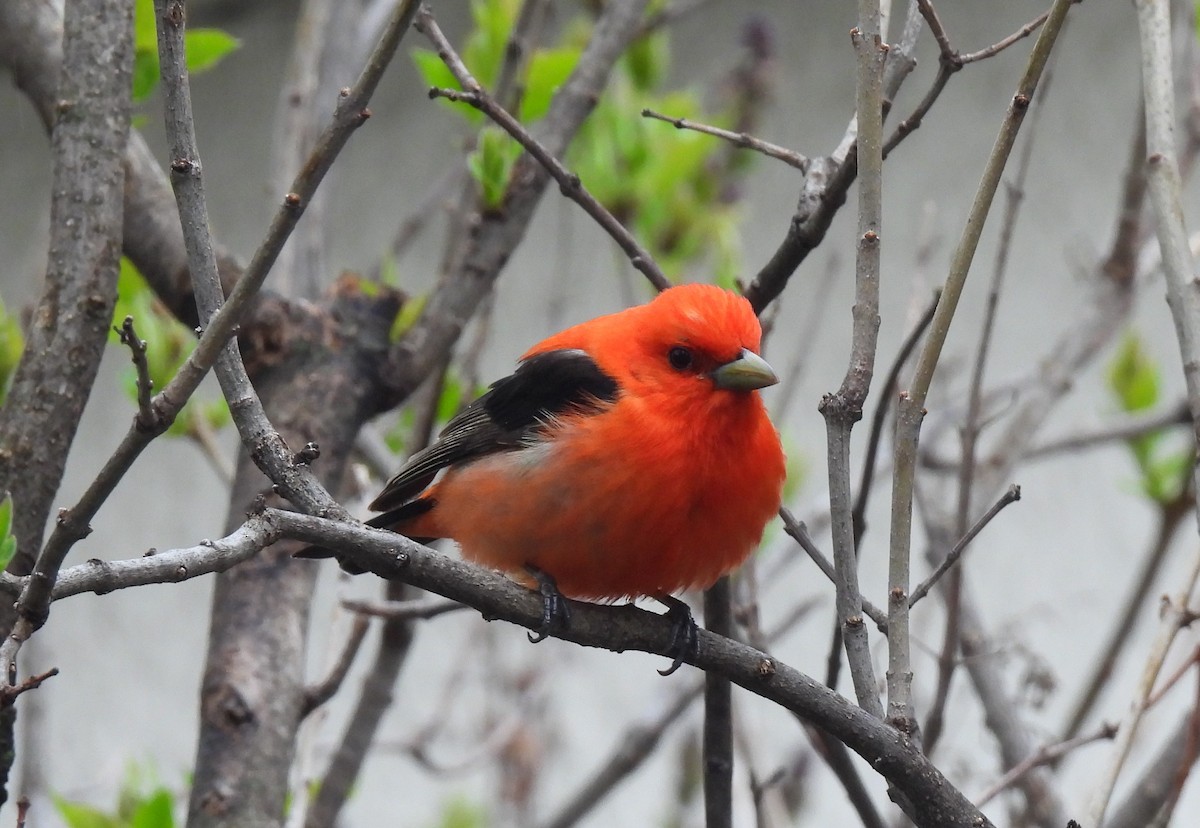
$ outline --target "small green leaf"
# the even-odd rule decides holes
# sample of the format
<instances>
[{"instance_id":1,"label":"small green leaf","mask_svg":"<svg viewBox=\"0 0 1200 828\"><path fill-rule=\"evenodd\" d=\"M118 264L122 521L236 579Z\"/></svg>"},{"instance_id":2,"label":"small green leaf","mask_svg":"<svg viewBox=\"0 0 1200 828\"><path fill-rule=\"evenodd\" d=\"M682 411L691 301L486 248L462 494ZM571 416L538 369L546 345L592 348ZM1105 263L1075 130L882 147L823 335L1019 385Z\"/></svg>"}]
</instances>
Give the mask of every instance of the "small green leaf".
<instances>
[{"instance_id":1,"label":"small green leaf","mask_svg":"<svg viewBox=\"0 0 1200 828\"><path fill-rule=\"evenodd\" d=\"M520 107L519 116L522 121L527 123L542 118L546 113L554 95L574 70L581 53L576 48L540 49L530 58L525 89Z\"/></svg>"},{"instance_id":2,"label":"small green leaf","mask_svg":"<svg viewBox=\"0 0 1200 828\"><path fill-rule=\"evenodd\" d=\"M160 73L158 55L156 48L145 49L138 47L135 52L133 71L133 77L132 98L135 103L143 101L150 96L160 79Z\"/></svg>"},{"instance_id":3,"label":"small green leaf","mask_svg":"<svg viewBox=\"0 0 1200 828\"><path fill-rule=\"evenodd\" d=\"M438 422L446 422L458 413L463 403L463 392L462 381L454 371L447 371L443 383L442 391L438 401L436 416Z\"/></svg>"},{"instance_id":4,"label":"small green leaf","mask_svg":"<svg viewBox=\"0 0 1200 828\"><path fill-rule=\"evenodd\" d=\"M134 8L134 42L137 49L147 49L157 53L157 43L156 20L153 4L153 0L136 0Z\"/></svg>"},{"instance_id":5,"label":"small green leaf","mask_svg":"<svg viewBox=\"0 0 1200 828\"><path fill-rule=\"evenodd\" d=\"M135 808L129 821L129 828L174 828L173 805L173 795L169 790L160 788L136 804Z\"/></svg>"},{"instance_id":6,"label":"small green leaf","mask_svg":"<svg viewBox=\"0 0 1200 828\"><path fill-rule=\"evenodd\" d=\"M12 523L13 503L11 492L5 492L3 499L0 502L0 539L6 538L10 536Z\"/></svg>"},{"instance_id":7,"label":"small green leaf","mask_svg":"<svg viewBox=\"0 0 1200 828\"><path fill-rule=\"evenodd\" d=\"M11 493L5 493L4 499L0 501L0 572L5 570L17 551L17 540L11 533L13 509L13 501Z\"/></svg>"},{"instance_id":8,"label":"small green leaf","mask_svg":"<svg viewBox=\"0 0 1200 828\"><path fill-rule=\"evenodd\" d=\"M521 150L519 145L503 131L498 128L489 126L481 130L478 137L478 148L467 158L468 168L474 178L480 185L483 204L489 208L497 208L503 202L512 168Z\"/></svg>"},{"instance_id":9,"label":"small green leaf","mask_svg":"<svg viewBox=\"0 0 1200 828\"><path fill-rule=\"evenodd\" d=\"M628 74L636 90L642 92L650 92L662 83L669 62L668 41L665 35L659 34L635 40L623 56Z\"/></svg>"},{"instance_id":10,"label":"small green leaf","mask_svg":"<svg viewBox=\"0 0 1200 828\"><path fill-rule=\"evenodd\" d=\"M429 296L423 294L411 297L401 306L394 320L389 334L391 342L397 342L417 320L420 316Z\"/></svg>"},{"instance_id":11,"label":"small green leaf","mask_svg":"<svg viewBox=\"0 0 1200 828\"><path fill-rule=\"evenodd\" d=\"M1153 407L1159 400L1159 369L1145 350L1139 337L1129 332L1123 339L1109 367L1108 377L1110 390L1114 393L1122 410L1126 412L1144 411Z\"/></svg>"},{"instance_id":12,"label":"small green leaf","mask_svg":"<svg viewBox=\"0 0 1200 828\"><path fill-rule=\"evenodd\" d=\"M398 288L400 284L400 276L399 267L395 256L389 251L384 253L381 259L380 266L379 283L393 288Z\"/></svg>"},{"instance_id":13,"label":"small green leaf","mask_svg":"<svg viewBox=\"0 0 1200 828\"><path fill-rule=\"evenodd\" d=\"M54 803L57 811L69 828L123 828L120 822L115 818L94 807L81 803L70 802L55 796Z\"/></svg>"},{"instance_id":14,"label":"small green leaf","mask_svg":"<svg viewBox=\"0 0 1200 828\"><path fill-rule=\"evenodd\" d=\"M2 301L0 301L0 407L4 403L12 378L15 373L20 361L24 346L24 338L22 329L19 321L16 317L9 314Z\"/></svg>"},{"instance_id":15,"label":"small green leaf","mask_svg":"<svg viewBox=\"0 0 1200 828\"><path fill-rule=\"evenodd\" d=\"M440 818L437 824L437 828L484 828L488 823L486 811L481 807L463 798L456 798L445 805Z\"/></svg>"},{"instance_id":16,"label":"small green leaf","mask_svg":"<svg viewBox=\"0 0 1200 828\"><path fill-rule=\"evenodd\" d=\"M203 72L213 67L229 54L240 47L240 41L228 33L218 29L203 28L188 30L185 34L185 60L189 72L196 73Z\"/></svg>"}]
</instances>

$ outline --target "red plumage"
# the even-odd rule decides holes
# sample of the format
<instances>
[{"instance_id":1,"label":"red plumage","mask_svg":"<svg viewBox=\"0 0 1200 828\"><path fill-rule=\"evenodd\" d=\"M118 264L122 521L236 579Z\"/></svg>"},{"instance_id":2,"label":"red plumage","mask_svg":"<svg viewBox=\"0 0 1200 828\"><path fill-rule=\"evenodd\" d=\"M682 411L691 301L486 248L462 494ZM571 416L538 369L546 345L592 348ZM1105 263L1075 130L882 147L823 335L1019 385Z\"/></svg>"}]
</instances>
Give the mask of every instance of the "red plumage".
<instances>
[{"instance_id":1,"label":"red plumage","mask_svg":"<svg viewBox=\"0 0 1200 828\"><path fill-rule=\"evenodd\" d=\"M552 577L564 596L592 599L666 595L687 588L708 586L741 563L758 543L765 525L779 509L785 470L783 450L757 390L776 379L758 353L762 332L746 299L714 286L694 284L668 289L649 303L579 324L552 336L525 352L520 367L452 421L434 445L412 457L371 506L387 512L370 522L416 538L453 538L466 558L523 578L530 566Z\"/></svg>"}]
</instances>

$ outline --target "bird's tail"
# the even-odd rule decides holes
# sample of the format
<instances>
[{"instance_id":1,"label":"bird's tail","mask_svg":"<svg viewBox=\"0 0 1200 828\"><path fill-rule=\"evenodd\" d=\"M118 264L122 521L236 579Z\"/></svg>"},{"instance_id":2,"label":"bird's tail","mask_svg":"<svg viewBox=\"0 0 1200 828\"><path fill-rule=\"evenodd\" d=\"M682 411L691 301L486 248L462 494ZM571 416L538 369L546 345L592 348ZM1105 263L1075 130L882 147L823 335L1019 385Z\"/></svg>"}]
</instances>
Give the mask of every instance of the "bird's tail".
<instances>
[{"instance_id":1,"label":"bird's tail","mask_svg":"<svg viewBox=\"0 0 1200 828\"><path fill-rule=\"evenodd\" d=\"M377 515L366 521L365 525L402 534L418 543L426 544L436 539L431 537L412 537L404 531L407 524L415 518L429 511L436 503L431 499L418 499ZM316 545L309 545L292 554L294 558L315 559L336 558L341 568L352 575L364 574L368 570L355 563L345 554L333 549Z\"/></svg>"}]
</instances>

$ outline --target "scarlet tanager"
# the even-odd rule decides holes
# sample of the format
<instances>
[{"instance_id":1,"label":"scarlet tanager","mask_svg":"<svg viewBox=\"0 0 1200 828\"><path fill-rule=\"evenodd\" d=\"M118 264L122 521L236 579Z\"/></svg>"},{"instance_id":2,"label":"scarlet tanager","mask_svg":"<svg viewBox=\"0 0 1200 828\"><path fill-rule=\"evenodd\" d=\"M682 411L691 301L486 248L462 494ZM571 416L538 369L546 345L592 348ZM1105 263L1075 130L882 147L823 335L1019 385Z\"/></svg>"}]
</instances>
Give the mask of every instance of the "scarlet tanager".
<instances>
[{"instance_id":1,"label":"scarlet tanager","mask_svg":"<svg viewBox=\"0 0 1200 828\"><path fill-rule=\"evenodd\" d=\"M666 289L649 303L575 325L529 348L514 373L502 379L450 421L433 444L412 456L369 506L380 514L367 523L417 539L454 538L467 559L518 576L533 575L546 599L545 627L566 610L556 597L607 600L652 596L686 615L686 605L669 597L682 589L706 587L741 564L761 539L764 526L779 510L785 471L784 451L757 390L778 381L760 352L761 327L749 303L741 296L713 285L689 284ZM300 555L322 557L333 553L311 547Z\"/></svg>"}]
</instances>

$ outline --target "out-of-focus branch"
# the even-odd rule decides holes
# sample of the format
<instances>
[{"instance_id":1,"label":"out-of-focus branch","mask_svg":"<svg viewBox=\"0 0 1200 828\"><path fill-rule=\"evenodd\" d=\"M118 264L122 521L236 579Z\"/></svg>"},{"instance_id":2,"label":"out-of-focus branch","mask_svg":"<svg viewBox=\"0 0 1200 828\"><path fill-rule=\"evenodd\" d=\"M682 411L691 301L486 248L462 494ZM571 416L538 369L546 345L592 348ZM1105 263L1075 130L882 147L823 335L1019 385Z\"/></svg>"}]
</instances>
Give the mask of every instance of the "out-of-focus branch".
<instances>
[{"instance_id":1,"label":"out-of-focus branch","mask_svg":"<svg viewBox=\"0 0 1200 828\"><path fill-rule=\"evenodd\" d=\"M1110 681L1116 663L1132 633L1137 619L1147 608L1147 597L1166 557L1172 541L1188 516L1192 514L1194 502L1190 492L1184 491L1179 497L1160 507L1159 521L1154 540L1144 554L1144 560L1122 604L1121 609L1101 650L1100 655L1069 714L1063 737L1070 738L1079 732L1105 687Z\"/></svg>"},{"instance_id":2,"label":"out-of-focus branch","mask_svg":"<svg viewBox=\"0 0 1200 828\"><path fill-rule=\"evenodd\" d=\"M395 400L405 398L445 357L523 237L536 206L550 179L549 171L529 154L523 154L513 167L502 211L478 211L469 219L470 231L461 241L462 250L436 286L418 320L390 353L385 378ZM554 96L546 115L532 134L550 157L560 158L588 114L592 111L618 57L635 37L648 0L614 0L605 5L574 71Z\"/></svg>"},{"instance_id":3,"label":"out-of-focus branch","mask_svg":"<svg viewBox=\"0 0 1200 828\"><path fill-rule=\"evenodd\" d=\"M305 688L303 703L299 714L302 719L330 700L340 689L359 650L370 626L369 619L363 615L355 615L350 631L338 658L326 676L318 683Z\"/></svg>"},{"instance_id":4,"label":"out-of-focus branch","mask_svg":"<svg viewBox=\"0 0 1200 828\"><path fill-rule=\"evenodd\" d=\"M1195 763L1200 745L1200 719L1200 707L1195 707L1185 715L1164 742L1137 782L1128 793L1125 800L1115 806L1105 824L1105 828L1145 828L1151 825L1159 825L1155 821L1162 813L1165 806L1177 799L1190 770Z\"/></svg>"},{"instance_id":5,"label":"out-of-focus branch","mask_svg":"<svg viewBox=\"0 0 1200 828\"><path fill-rule=\"evenodd\" d=\"M1169 0L1137 0L1135 4L1138 18L1148 159L1147 187L1153 211L1170 306L1180 350L1194 437L1200 437L1200 287L1195 280L1195 263L1188 241L1182 207L1181 186L1175 136L1176 123L1174 79L1172 73L1171 21ZM1162 613L1159 628L1129 710L1121 724L1110 765L1098 784L1090 813L1092 824L1101 825L1115 784L1129 752L1150 692L1169 648L1188 609L1191 593L1200 574L1200 555L1185 582ZM1193 496L1200 503L1200 466L1193 465Z\"/></svg>"},{"instance_id":6,"label":"out-of-focus branch","mask_svg":"<svg viewBox=\"0 0 1200 828\"><path fill-rule=\"evenodd\" d=\"M562 194L579 204L610 236L629 257L633 266L643 273L656 289L662 290L671 285L650 255L624 226L586 190L578 176L571 172L523 127L520 122L496 102L475 79L442 33L427 6L423 6L417 18L417 29L426 35L465 91L435 88L429 92L431 98L440 97L469 104L482 112L511 136L559 183Z\"/></svg>"}]
</instances>

